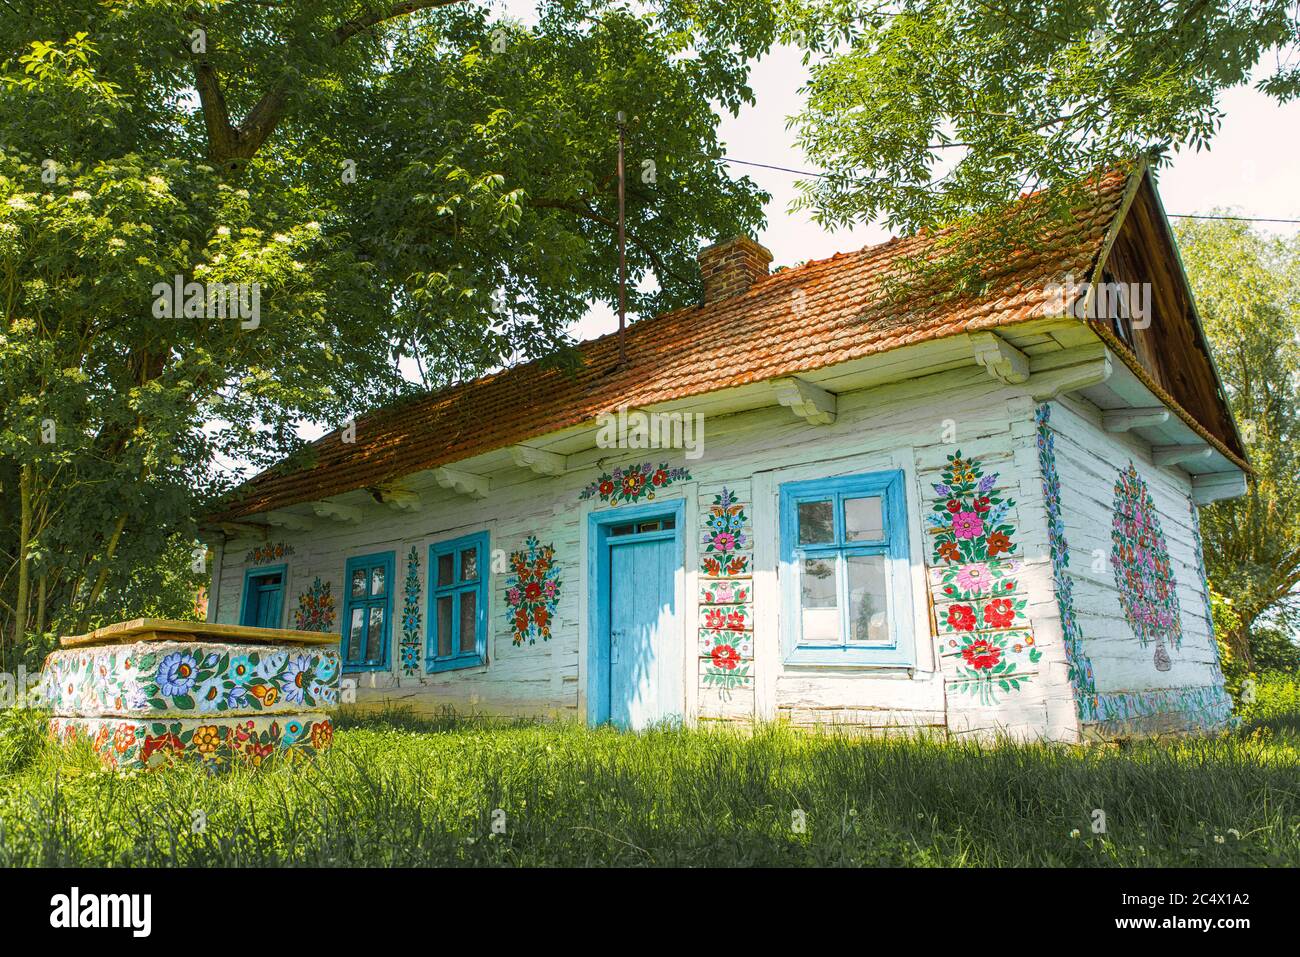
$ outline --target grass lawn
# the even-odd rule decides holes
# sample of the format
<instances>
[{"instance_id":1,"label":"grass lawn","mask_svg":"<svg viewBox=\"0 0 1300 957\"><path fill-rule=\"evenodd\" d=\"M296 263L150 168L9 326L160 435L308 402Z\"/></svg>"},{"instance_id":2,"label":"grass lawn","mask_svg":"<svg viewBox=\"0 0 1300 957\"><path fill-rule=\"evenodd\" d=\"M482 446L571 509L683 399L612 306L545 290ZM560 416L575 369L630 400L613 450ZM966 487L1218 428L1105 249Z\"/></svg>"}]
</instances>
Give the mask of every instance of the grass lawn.
<instances>
[{"instance_id":1,"label":"grass lawn","mask_svg":"<svg viewBox=\"0 0 1300 957\"><path fill-rule=\"evenodd\" d=\"M750 735L708 730L662 731L633 735L567 725L493 725L465 719L419 720L400 714L340 718L335 749L311 765L207 775L192 765L136 775L103 772L85 745L63 751L43 738L39 716L14 711L0 717L0 866L559 865L938 865L1153 866L1300 865L1300 680L1265 681L1240 730L1213 740L1089 749L1005 744L979 746L799 733L771 726ZM1106 812L1106 834L1090 832L1093 809ZM495 809L504 811L504 834L492 833Z\"/></svg>"}]
</instances>

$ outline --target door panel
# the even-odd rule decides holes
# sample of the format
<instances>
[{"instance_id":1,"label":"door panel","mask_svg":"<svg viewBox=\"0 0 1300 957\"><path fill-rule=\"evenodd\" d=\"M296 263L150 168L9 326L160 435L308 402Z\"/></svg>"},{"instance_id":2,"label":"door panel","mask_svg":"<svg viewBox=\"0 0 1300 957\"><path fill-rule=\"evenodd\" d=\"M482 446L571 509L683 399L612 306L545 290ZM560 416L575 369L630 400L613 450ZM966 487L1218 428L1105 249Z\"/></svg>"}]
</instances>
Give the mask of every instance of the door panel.
<instances>
[{"instance_id":1,"label":"door panel","mask_svg":"<svg viewBox=\"0 0 1300 957\"><path fill-rule=\"evenodd\" d=\"M676 620L675 577L680 564L675 536L609 543L609 658L610 720L615 726L634 729L681 716L681 634Z\"/></svg>"},{"instance_id":2,"label":"door panel","mask_svg":"<svg viewBox=\"0 0 1300 957\"><path fill-rule=\"evenodd\" d=\"M248 583L249 595L242 624L251 626L267 628L278 628L280 624L280 615L282 607L283 581L283 574L250 577Z\"/></svg>"}]
</instances>

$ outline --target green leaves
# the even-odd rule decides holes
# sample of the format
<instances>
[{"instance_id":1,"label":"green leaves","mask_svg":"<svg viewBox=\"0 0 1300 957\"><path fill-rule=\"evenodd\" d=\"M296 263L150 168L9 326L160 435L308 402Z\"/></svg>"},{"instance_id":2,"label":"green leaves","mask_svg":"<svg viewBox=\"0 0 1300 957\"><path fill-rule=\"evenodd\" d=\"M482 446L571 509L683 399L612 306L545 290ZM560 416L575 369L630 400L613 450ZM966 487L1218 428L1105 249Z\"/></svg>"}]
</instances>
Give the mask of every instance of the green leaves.
<instances>
[{"instance_id":1,"label":"green leaves","mask_svg":"<svg viewBox=\"0 0 1300 957\"><path fill-rule=\"evenodd\" d=\"M144 582L190 587L176 559L192 547L194 516L239 479L228 463L264 467L303 446L295 432L304 419L334 425L382 402L518 360L567 359L565 329L597 301L616 298L615 112L628 114L628 170L655 162L653 182L634 175L628 189L630 311L641 316L696 301L694 254L701 241L756 228L766 196L747 180L731 181L718 163L714 102L733 110L748 99L747 60L770 44L776 22L769 5L665 0L641 17L613 0L541 0L536 27L495 20L484 6L467 2L394 5L312 0L291 4L13 0L0 13L0 284L6 323L0 334L0 488L15 489L21 462L34 468L36 534L21 544L13 507L0 511L0 550L16 565L31 555L50 607L75 622L150 599ZM154 288L179 278L185 283L258 285L261 322L156 317ZM14 604L12 568L4 567L3 608ZM54 422L57 441L39 440L45 422Z\"/></svg>"},{"instance_id":2,"label":"green leaves","mask_svg":"<svg viewBox=\"0 0 1300 957\"><path fill-rule=\"evenodd\" d=\"M1271 238L1238 221L1186 221L1177 228L1183 262L1195 293L1199 315L1255 474L1246 497L1214 504L1202 512L1207 572L1216 592L1232 597L1227 639L1234 653L1249 665L1255 633L1263 633L1270 618L1293 632L1299 609L1294 590L1300 579L1300 258L1300 243Z\"/></svg>"},{"instance_id":3,"label":"green leaves","mask_svg":"<svg viewBox=\"0 0 1300 957\"><path fill-rule=\"evenodd\" d=\"M907 0L884 11L867 0L801 0L787 8L786 33L807 49L812 70L805 109L793 119L803 148L831 176L802 184L802 204L829 226L882 218L889 226L910 231L992 211L1022 192L1064 183L1144 154L1159 160L1182 145L1203 146L1216 132L1221 116L1215 101L1220 91L1247 80L1254 65L1298 36L1300 19L1294 4L1271 0L1226 6L1189 1L1125 0L1102 7L1036 0ZM1300 89L1294 67L1280 66L1258 86L1283 101Z\"/></svg>"}]
</instances>

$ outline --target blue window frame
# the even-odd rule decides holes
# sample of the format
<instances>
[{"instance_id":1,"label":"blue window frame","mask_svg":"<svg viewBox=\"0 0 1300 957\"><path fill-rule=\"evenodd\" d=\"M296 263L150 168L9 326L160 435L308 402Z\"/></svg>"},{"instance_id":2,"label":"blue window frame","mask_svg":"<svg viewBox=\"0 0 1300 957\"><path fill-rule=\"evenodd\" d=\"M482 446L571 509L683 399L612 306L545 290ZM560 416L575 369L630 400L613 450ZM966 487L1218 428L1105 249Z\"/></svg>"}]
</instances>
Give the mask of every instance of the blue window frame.
<instances>
[{"instance_id":1,"label":"blue window frame","mask_svg":"<svg viewBox=\"0 0 1300 957\"><path fill-rule=\"evenodd\" d=\"M908 534L903 471L891 471L781 484L780 488L780 524L782 615L781 633L785 660L792 664L905 666L915 664L913 636Z\"/></svg>"},{"instance_id":2,"label":"blue window frame","mask_svg":"<svg viewBox=\"0 0 1300 957\"><path fill-rule=\"evenodd\" d=\"M488 533L483 532L430 545L428 565L430 588L426 658L426 671L438 672L487 664L487 590Z\"/></svg>"},{"instance_id":3,"label":"blue window frame","mask_svg":"<svg viewBox=\"0 0 1300 957\"><path fill-rule=\"evenodd\" d=\"M351 671L383 670L388 667L394 583L395 555L392 551L347 559L345 570L345 599L342 626L342 650L344 669Z\"/></svg>"}]
</instances>

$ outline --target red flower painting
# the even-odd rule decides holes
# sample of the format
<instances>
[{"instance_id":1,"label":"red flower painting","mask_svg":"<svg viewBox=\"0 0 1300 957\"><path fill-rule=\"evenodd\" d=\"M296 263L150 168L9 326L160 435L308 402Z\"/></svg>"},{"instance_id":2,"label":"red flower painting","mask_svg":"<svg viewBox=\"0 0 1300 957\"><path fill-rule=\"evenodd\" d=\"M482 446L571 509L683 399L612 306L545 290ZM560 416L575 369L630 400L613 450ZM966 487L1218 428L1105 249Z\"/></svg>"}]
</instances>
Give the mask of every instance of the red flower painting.
<instances>
[{"instance_id":1,"label":"red flower painting","mask_svg":"<svg viewBox=\"0 0 1300 957\"><path fill-rule=\"evenodd\" d=\"M949 607L947 614L947 622L956 631L973 631L976 624L976 618L974 610L971 606L962 604L955 604Z\"/></svg>"},{"instance_id":2,"label":"red flower painting","mask_svg":"<svg viewBox=\"0 0 1300 957\"><path fill-rule=\"evenodd\" d=\"M732 645L718 645L712 650L711 657L714 666L730 671L734 670L741 660L738 652Z\"/></svg>"},{"instance_id":3,"label":"red flower painting","mask_svg":"<svg viewBox=\"0 0 1300 957\"><path fill-rule=\"evenodd\" d=\"M548 640L551 636L551 625L558 602L562 583L559 576L559 567L554 561L555 550L553 545L542 546L536 537L530 536L525 541L525 549L511 553L510 564L514 574L506 583L506 599L508 620L512 628L512 641L514 645L535 644L537 639Z\"/></svg>"},{"instance_id":4,"label":"red flower painting","mask_svg":"<svg viewBox=\"0 0 1300 957\"><path fill-rule=\"evenodd\" d=\"M1000 629L1010 627L1015 619L1015 609L1012 601L1004 598L998 598L987 603L983 609L984 622L987 627Z\"/></svg>"},{"instance_id":5,"label":"red flower painting","mask_svg":"<svg viewBox=\"0 0 1300 957\"><path fill-rule=\"evenodd\" d=\"M1002 650L998 645L987 639L980 639L971 642L963 647L961 654L966 663L976 670L985 670L993 668L1001 658Z\"/></svg>"}]
</instances>

